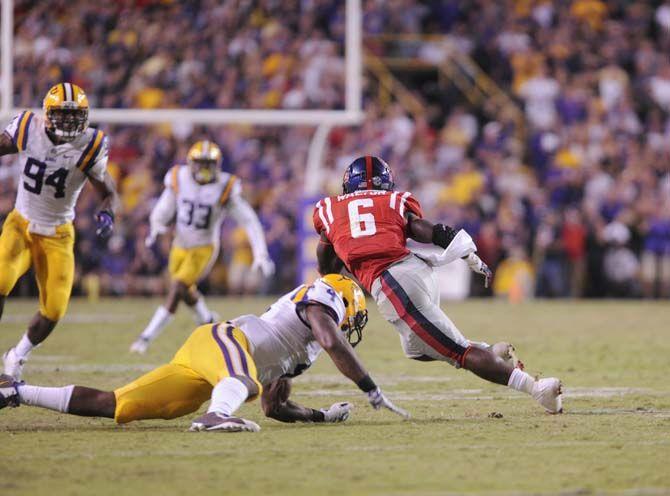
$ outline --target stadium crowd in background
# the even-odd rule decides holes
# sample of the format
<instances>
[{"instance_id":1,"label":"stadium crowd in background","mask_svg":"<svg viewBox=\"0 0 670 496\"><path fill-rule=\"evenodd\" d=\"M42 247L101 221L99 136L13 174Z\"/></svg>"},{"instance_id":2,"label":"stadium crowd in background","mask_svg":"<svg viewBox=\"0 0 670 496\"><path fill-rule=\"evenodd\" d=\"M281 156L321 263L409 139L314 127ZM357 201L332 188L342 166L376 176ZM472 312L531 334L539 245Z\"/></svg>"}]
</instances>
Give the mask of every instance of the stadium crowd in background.
<instances>
[{"instance_id":1,"label":"stadium crowd in background","mask_svg":"<svg viewBox=\"0 0 670 496\"><path fill-rule=\"evenodd\" d=\"M499 295L522 293L543 296L670 296L670 61L670 3L585 0L486 2L364 1L364 34L436 33L443 37L368 46L378 55L438 59L454 47L472 57L524 110L523 129L505 113L496 115L468 107L463 98L447 98L437 103L431 99L431 80L409 87L427 105L426 117L411 116L397 104L382 107L367 88L365 122L357 128L337 128L330 134L323 188L326 193L338 192L343 168L359 154L378 154L391 165L399 188L411 190L422 202L427 216L468 230L475 239L482 258L496 271L492 292ZM86 88L93 107L284 108L343 108L343 2L322 0L286 2L177 2L136 1L103 4L73 0L62 3L72 15L59 17L40 3L17 1L15 107L35 107L52 83L68 79ZM162 272L170 245L166 238L151 250L144 246L148 216L169 166L183 159L191 142L208 136L222 147L225 169L242 177L245 195L258 211L278 273L272 281L249 280L250 253L241 229L223 226L224 261L207 281L213 291L243 292L285 290L295 283L295 226L312 128L189 127L176 123L171 126L114 126L106 129L111 138L110 170L117 179L125 208L115 236L103 247L94 235L92 194L81 199L77 220L77 265L80 289L98 274L104 292L115 294L154 294L164 287ZM18 170L0 166L0 215L12 209ZM131 9L142 9L142 15L129 15Z\"/></svg>"}]
</instances>

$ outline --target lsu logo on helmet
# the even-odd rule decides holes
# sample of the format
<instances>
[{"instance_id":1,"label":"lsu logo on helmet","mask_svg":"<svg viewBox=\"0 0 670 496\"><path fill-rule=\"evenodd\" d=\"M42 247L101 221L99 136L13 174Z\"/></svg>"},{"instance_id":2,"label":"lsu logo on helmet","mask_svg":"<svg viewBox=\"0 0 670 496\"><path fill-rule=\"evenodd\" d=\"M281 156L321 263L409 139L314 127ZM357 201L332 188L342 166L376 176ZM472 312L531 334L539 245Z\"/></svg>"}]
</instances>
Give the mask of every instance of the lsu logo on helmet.
<instances>
[{"instance_id":1,"label":"lsu logo on helmet","mask_svg":"<svg viewBox=\"0 0 670 496\"><path fill-rule=\"evenodd\" d=\"M64 82L55 85L48 91L43 101L47 131L54 135L62 141L67 142L72 141L84 132L88 126L89 105L87 96L79 86L68 82Z\"/></svg>"},{"instance_id":2,"label":"lsu logo on helmet","mask_svg":"<svg viewBox=\"0 0 670 496\"><path fill-rule=\"evenodd\" d=\"M358 284L348 277L338 274L329 274L322 277L321 280L334 289L342 298L345 305L346 315L341 327L351 345L355 347L362 339L362 331L368 321L368 314L365 296Z\"/></svg>"},{"instance_id":3,"label":"lsu logo on helmet","mask_svg":"<svg viewBox=\"0 0 670 496\"><path fill-rule=\"evenodd\" d=\"M214 142L206 140L201 140L192 145L187 155L187 161L194 179L201 184L206 184L215 181L218 176L222 154L220 149Z\"/></svg>"}]
</instances>

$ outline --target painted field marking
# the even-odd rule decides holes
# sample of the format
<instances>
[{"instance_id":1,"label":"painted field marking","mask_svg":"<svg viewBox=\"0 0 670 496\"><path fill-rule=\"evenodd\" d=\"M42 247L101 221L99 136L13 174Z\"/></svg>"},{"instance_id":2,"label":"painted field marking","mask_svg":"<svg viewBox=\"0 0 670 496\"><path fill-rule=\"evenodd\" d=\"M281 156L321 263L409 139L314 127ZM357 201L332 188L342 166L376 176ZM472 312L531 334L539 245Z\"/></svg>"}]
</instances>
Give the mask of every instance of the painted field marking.
<instances>
[{"instance_id":1,"label":"painted field marking","mask_svg":"<svg viewBox=\"0 0 670 496\"><path fill-rule=\"evenodd\" d=\"M70 324L105 324L132 323L136 321L136 315L131 313L74 313L68 314L62 319L61 323ZM24 324L34 317L34 314L20 314L9 314L3 317L3 322L14 324Z\"/></svg>"}]
</instances>

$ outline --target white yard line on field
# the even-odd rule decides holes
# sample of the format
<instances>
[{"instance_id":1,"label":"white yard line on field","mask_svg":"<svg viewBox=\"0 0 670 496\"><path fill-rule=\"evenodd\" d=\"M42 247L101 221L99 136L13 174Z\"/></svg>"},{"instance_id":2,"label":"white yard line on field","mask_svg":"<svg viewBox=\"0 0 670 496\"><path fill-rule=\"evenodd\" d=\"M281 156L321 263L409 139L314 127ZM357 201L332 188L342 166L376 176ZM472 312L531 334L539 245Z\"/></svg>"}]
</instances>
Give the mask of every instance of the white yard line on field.
<instances>
[{"instance_id":1,"label":"white yard line on field","mask_svg":"<svg viewBox=\"0 0 670 496\"><path fill-rule=\"evenodd\" d=\"M592 494L597 494L603 496L649 496L668 495L670 492L670 488L631 488L620 490L610 490L604 491L599 489L585 488L576 488L574 489L565 489L558 492L539 492L535 491L531 492L515 491L487 491L483 492L475 491L473 492L467 491L468 496L580 496ZM423 491L418 490L409 492L397 492L371 493L372 494L383 494L386 496L462 496L463 492Z\"/></svg>"},{"instance_id":2,"label":"white yard line on field","mask_svg":"<svg viewBox=\"0 0 670 496\"><path fill-rule=\"evenodd\" d=\"M411 391L392 391L393 399L407 401L433 401L466 400L523 399L527 396L504 389L497 392L485 392L480 389L454 389L440 393L427 393ZM563 394L564 398L606 398L630 395L663 396L670 396L670 391L660 391L644 388L610 387L596 388L579 387L581 388L565 388ZM300 396L347 396L352 394L353 389L348 388L344 390L320 389L305 391L297 391L293 394Z\"/></svg>"},{"instance_id":3,"label":"white yard line on field","mask_svg":"<svg viewBox=\"0 0 670 496\"><path fill-rule=\"evenodd\" d=\"M136 314L122 312L124 313L74 313L68 314L63 318L61 322L67 324L107 324L132 323L136 321ZM20 314L10 314L3 316L3 322L14 324L25 324L33 318L34 314Z\"/></svg>"},{"instance_id":4,"label":"white yard line on field","mask_svg":"<svg viewBox=\"0 0 670 496\"><path fill-rule=\"evenodd\" d=\"M86 373L107 374L105 373L113 374L131 371L144 373L154 369L160 365L154 364L81 364L55 364L32 364L28 365L28 373L33 372L75 372Z\"/></svg>"}]
</instances>

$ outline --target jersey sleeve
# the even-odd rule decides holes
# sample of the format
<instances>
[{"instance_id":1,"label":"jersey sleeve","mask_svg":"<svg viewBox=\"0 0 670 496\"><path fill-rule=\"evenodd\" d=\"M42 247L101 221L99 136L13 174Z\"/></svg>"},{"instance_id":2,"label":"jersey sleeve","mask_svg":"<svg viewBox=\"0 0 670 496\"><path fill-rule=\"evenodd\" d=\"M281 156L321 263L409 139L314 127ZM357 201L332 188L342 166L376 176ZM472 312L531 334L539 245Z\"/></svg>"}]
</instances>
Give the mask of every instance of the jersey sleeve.
<instances>
[{"instance_id":1,"label":"jersey sleeve","mask_svg":"<svg viewBox=\"0 0 670 496\"><path fill-rule=\"evenodd\" d=\"M176 194L179 189L179 183L178 179L179 165L175 165L169 169L164 178L164 185L165 189L169 189Z\"/></svg>"},{"instance_id":2,"label":"jersey sleeve","mask_svg":"<svg viewBox=\"0 0 670 496\"><path fill-rule=\"evenodd\" d=\"M33 112L28 111L24 111L13 118L9 125L4 130L4 132L10 139L19 151L24 151L28 145L28 135L31 130L31 126L34 116Z\"/></svg>"},{"instance_id":3,"label":"jersey sleeve","mask_svg":"<svg viewBox=\"0 0 670 496\"><path fill-rule=\"evenodd\" d=\"M411 212L421 219L424 215L420 204L416 198L410 193L406 199L406 203L405 205L408 212Z\"/></svg>"},{"instance_id":4,"label":"jersey sleeve","mask_svg":"<svg viewBox=\"0 0 670 496\"><path fill-rule=\"evenodd\" d=\"M324 223L321 218L320 213L320 208L322 201L318 201L314 208L313 215L313 224L316 232L320 235L325 229Z\"/></svg>"},{"instance_id":5,"label":"jersey sleeve","mask_svg":"<svg viewBox=\"0 0 670 496\"><path fill-rule=\"evenodd\" d=\"M328 234L334 221L333 210L333 197L326 197L316 203L313 215L313 224L318 234L324 231Z\"/></svg>"},{"instance_id":6,"label":"jersey sleeve","mask_svg":"<svg viewBox=\"0 0 670 496\"><path fill-rule=\"evenodd\" d=\"M319 304L324 306L338 326L342 323L345 317L346 313L344 302L341 296L332 288L321 280L317 280L313 285L309 286L303 295L300 301L296 302L296 309L301 315L305 319L304 311L307 306L311 304Z\"/></svg>"},{"instance_id":7,"label":"jersey sleeve","mask_svg":"<svg viewBox=\"0 0 670 496\"><path fill-rule=\"evenodd\" d=\"M242 188L241 180L236 175L230 175L226 183L225 184L221 194L220 201L220 205L226 205L230 202L234 202L239 198L241 198Z\"/></svg>"},{"instance_id":8,"label":"jersey sleeve","mask_svg":"<svg viewBox=\"0 0 670 496\"><path fill-rule=\"evenodd\" d=\"M102 180L104 176L108 160L108 139L104 133L99 130L95 130L90 137L87 145L82 152L76 164L77 168L85 174L98 180Z\"/></svg>"},{"instance_id":9,"label":"jersey sleeve","mask_svg":"<svg viewBox=\"0 0 670 496\"><path fill-rule=\"evenodd\" d=\"M99 150L98 151L93 158L90 166L86 172L88 176L96 179L102 182L106 171L109 158L109 138L103 134Z\"/></svg>"}]
</instances>

